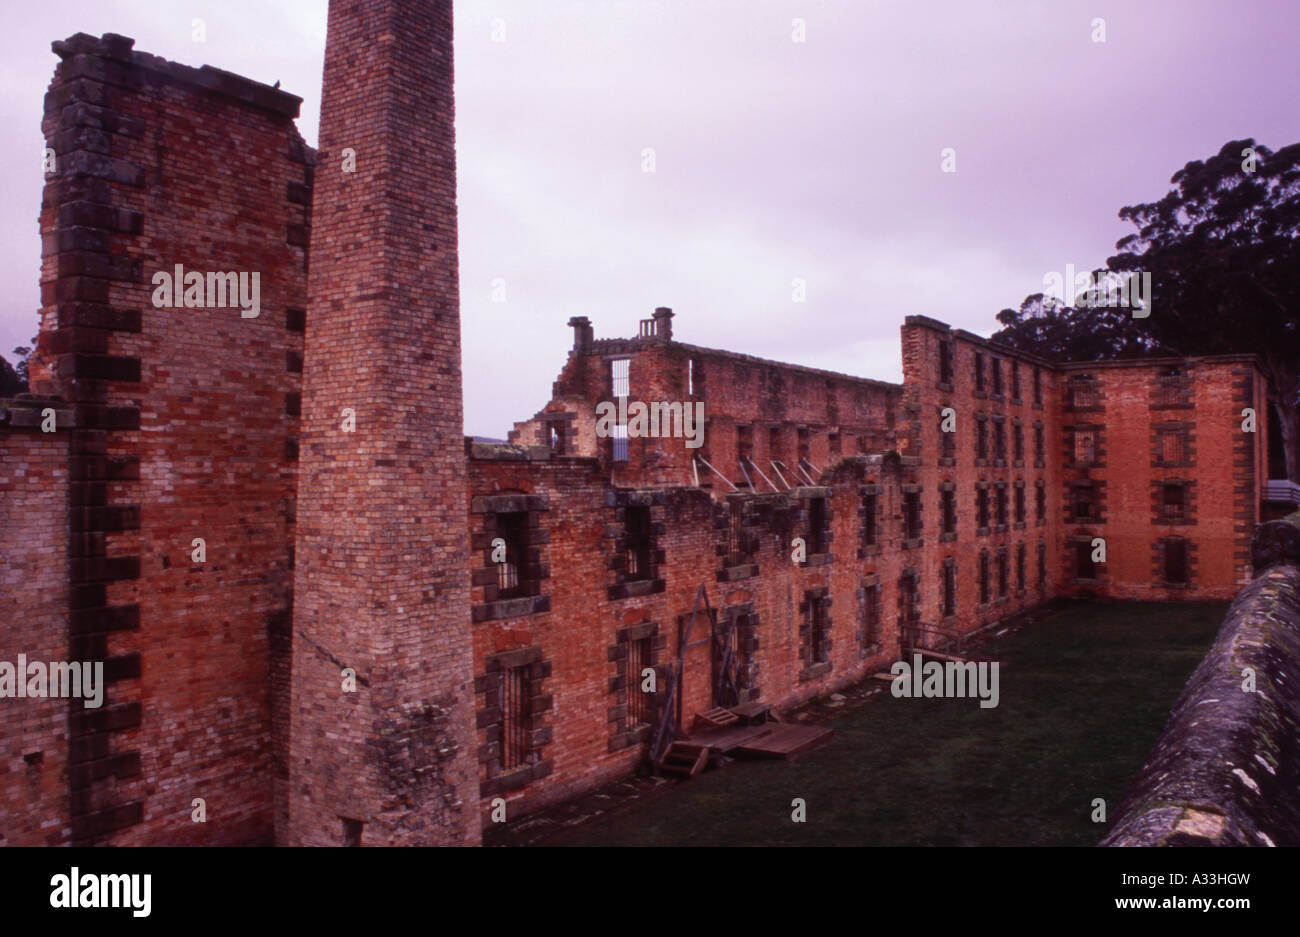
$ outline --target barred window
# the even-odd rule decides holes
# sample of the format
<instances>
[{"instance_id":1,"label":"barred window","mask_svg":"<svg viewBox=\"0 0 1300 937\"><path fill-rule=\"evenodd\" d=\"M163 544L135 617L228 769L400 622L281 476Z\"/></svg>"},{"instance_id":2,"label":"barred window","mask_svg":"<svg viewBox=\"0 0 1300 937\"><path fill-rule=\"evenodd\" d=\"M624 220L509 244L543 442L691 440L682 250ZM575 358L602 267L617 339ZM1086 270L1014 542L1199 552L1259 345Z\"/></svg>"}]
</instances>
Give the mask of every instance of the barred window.
<instances>
[{"instance_id":1,"label":"barred window","mask_svg":"<svg viewBox=\"0 0 1300 937\"><path fill-rule=\"evenodd\" d=\"M1166 520L1183 520L1186 515L1186 489L1182 483L1162 483L1161 516Z\"/></svg>"},{"instance_id":2,"label":"barred window","mask_svg":"<svg viewBox=\"0 0 1300 937\"><path fill-rule=\"evenodd\" d=\"M1189 429L1185 426L1173 427L1157 429L1157 462L1162 465L1181 465L1186 462L1189 449Z\"/></svg>"},{"instance_id":3,"label":"barred window","mask_svg":"<svg viewBox=\"0 0 1300 937\"><path fill-rule=\"evenodd\" d=\"M1172 367L1165 370L1156 377L1156 397L1158 405L1169 406L1176 406L1189 402L1191 385L1182 369L1176 367Z\"/></svg>"},{"instance_id":4,"label":"barred window","mask_svg":"<svg viewBox=\"0 0 1300 937\"><path fill-rule=\"evenodd\" d=\"M630 393L630 359L626 358L610 360L610 367L611 393L613 397L628 397Z\"/></svg>"},{"instance_id":5,"label":"barred window","mask_svg":"<svg viewBox=\"0 0 1300 937\"><path fill-rule=\"evenodd\" d=\"M1075 409L1086 409L1098 406L1100 402L1099 390L1095 381L1090 375L1081 375L1070 380L1068 388L1070 406Z\"/></svg>"},{"instance_id":6,"label":"barred window","mask_svg":"<svg viewBox=\"0 0 1300 937\"><path fill-rule=\"evenodd\" d=\"M501 675L498 704L502 715L500 749L501 769L507 770L524 765L528 759L531 722L529 713L531 698L531 664L525 664L503 670Z\"/></svg>"},{"instance_id":7,"label":"barred window","mask_svg":"<svg viewBox=\"0 0 1300 937\"><path fill-rule=\"evenodd\" d=\"M644 670L651 667L653 638L648 636L627 642L628 651L627 662L627 705L626 730L632 730L652 723L652 695L642 691L642 675Z\"/></svg>"},{"instance_id":8,"label":"barred window","mask_svg":"<svg viewBox=\"0 0 1300 937\"><path fill-rule=\"evenodd\" d=\"M1084 467L1096 465L1096 430L1092 427L1075 427L1072 431L1072 456L1074 465Z\"/></svg>"}]
</instances>

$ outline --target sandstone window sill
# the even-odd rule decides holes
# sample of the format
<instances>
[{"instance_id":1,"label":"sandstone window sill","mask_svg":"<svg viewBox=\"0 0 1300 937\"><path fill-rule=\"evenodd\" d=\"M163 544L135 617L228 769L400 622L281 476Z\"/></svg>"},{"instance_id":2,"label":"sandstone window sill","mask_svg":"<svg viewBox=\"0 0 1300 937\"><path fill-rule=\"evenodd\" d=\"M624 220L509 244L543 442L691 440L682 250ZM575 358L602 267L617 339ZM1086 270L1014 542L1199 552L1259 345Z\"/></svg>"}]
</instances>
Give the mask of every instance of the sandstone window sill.
<instances>
[{"instance_id":1,"label":"sandstone window sill","mask_svg":"<svg viewBox=\"0 0 1300 937\"><path fill-rule=\"evenodd\" d=\"M806 667L800 672L799 677L800 682L808 682L824 676L831 672L831 663L827 661L812 664Z\"/></svg>"},{"instance_id":2,"label":"sandstone window sill","mask_svg":"<svg viewBox=\"0 0 1300 937\"><path fill-rule=\"evenodd\" d=\"M478 604L471 607L471 620L475 623L550 612L550 597L546 595L500 600Z\"/></svg>"}]
</instances>

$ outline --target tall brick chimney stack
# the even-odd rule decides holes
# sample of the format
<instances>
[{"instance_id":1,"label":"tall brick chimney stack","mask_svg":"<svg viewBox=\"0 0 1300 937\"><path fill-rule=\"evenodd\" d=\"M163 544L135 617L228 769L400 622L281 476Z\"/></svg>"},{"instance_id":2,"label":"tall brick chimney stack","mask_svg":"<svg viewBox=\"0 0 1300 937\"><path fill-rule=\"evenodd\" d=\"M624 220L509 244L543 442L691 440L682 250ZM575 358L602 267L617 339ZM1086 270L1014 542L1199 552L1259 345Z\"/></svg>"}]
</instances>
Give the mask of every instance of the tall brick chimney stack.
<instances>
[{"instance_id":1,"label":"tall brick chimney stack","mask_svg":"<svg viewBox=\"0 0 1300 937\"><path fill-rule=\"evenodd\" d=\"M315 177L298 498L287 843L296 844L476 844L480 841L470 633L466 484L462 429L451 0L330 0L325 58L319 158Z\"/></svg>"}]
</instances>

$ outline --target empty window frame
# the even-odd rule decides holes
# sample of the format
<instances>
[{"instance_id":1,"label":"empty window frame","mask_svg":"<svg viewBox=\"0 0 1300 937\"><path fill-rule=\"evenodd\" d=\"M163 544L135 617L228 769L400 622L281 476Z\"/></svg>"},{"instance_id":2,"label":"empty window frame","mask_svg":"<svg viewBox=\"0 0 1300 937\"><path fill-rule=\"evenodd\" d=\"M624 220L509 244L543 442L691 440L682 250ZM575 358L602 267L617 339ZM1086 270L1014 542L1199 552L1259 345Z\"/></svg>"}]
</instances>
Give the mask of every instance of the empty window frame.
<instances>
[{"instance_id":1,"label":"empty window frame","mask_svg":"<svg viewBox=\"0 0 1300 937\"><path fill-rule=\"evenodd\" d=\"M955 490L950 488L940 491L942 534L955 535L957 522Z\"/></svg>"},{"instance_id":2,"label":"empty window frame","mask_svg":"<svg viewBox=\"0 0 1300 937\"><path fill-rule=\"evenodd\" d=\"M879 641L881 598L881 588L879 583L863 587L863 647L870 647L876 645Z\"/></svg>"},{"instance_id":3,"label":"empty window frame","mask_svg":"<svg viewBox=\"0 0 1300 937\"><path fill-rule=\"evenodd\" d=\"M528 554L529 542L528 538L529 522L528 512L516 512L500 513L496 515L496 536L505 542L505 561L497 563L497 599L508 599L530 595L530 590Z\"/></svg>"},{"instance_id":4,"label":"empty window frame","mask_svg":"<svg viewBox=\"0 0 1300 937\"><path fill-rule=\"evenodd\" d=\"M826 501L825 497L813 497L808 500L808 527L806 533L806 542L808 555L820 554L826 552L825 527L827 522Z\"/></svg>"},{"instance_id":5,"label":"empty window frame","mask_svg":"<svg viewBox=\"0 0 1300 937\"><path fill-rule=\"evenodd\" d=\"M921 510L921 500L919 492L905 492L902 497L903 505L903 536L905 540L915 540L920 538L922 533Z\"/></svg>"},{"instance_id":6,"label":"empty window frame","mask_svg":"<svg viewBox=\"0 0 1300 937\"><path fill-rule=\"evenodd\" d=\"M1074 542L1075 574L1076 579L1093 580L1097 579L1097 569L1093 558L1093 547L1090 540L1079 540Z\"/></svg>"},{"instance_id":7,"label":"empty window frame","mask_svg":"<svg viewBox=\"0 0 1300 937\"><path fill-rule=\"evenodd\" d=\"M946 340L939 340L939 383L951 385L953 381L953 346L951 342Z\"/></svg>"},{"instance_id":8,"label":"empty window frame","mask_svg":"<svg viewBox=\"0 0 1300 937\"><path fill-rule=\"evenodd\" d=\"M878 542L877 515L878 507L878 495L874 493L867 493L862 495L863 524L862 533L862 542L864 547L875 547Z\"/></svg>"},{"instance_id":9,"label":"empty window frame","mask_svg":"<svg viewBox=\"0 0 1300 937\"><path fill-rule=\"evenodd\" d=\"M1163 574L1165 583L1177 585L1185 585L1189 582L1187 556L1187 541L1181 538L1169 538L1162 540L1163 554Z\"/></svg>"},{"instance_id":10,"label":"empty window frame","mask_svg":"<svg viewBox=\"0 0 1300 937\"><path fill-rule=\"evenodd\" d=\"M1072 519L1076 521L1089 521L1094 522L1100 519L1095 488L1091 485L1080 484L1071 487L1071 496Z\"/></svg>"},{"instance_id":11,"label":"empty window frame","mask_svg":"<svg viewBox=\"0 0 1300 937\"><path fill-rule=\"evenodd\" d=\"M654 541L650 508L646 506L627 506L625 512L626 580L631 581L649 580L654 578Z\"/></svg>"},{"instance_id":12,"label":"empty window frame","mask_svg":"<svg viewBox=\"0 0 1300 937\"><path fill-rule=\"evenodd\" d=\"M942 589L942 617L953 617L956 613L956 582L955 559L949 558L944 561L942 569L943 574Z\"/></svg>"}]
</instances>

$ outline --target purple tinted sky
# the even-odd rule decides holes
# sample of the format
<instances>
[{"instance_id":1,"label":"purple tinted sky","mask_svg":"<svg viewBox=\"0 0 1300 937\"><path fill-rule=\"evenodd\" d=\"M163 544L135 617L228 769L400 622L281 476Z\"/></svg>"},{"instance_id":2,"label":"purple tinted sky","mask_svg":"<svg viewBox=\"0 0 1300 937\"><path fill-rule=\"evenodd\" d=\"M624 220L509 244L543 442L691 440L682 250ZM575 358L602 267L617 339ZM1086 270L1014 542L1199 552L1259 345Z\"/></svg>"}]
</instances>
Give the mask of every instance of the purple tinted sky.
<instances>
[{"instance_id":1,"label":"purple tinted sky","mask_svg":"<svg viewBox=\"0 0 1300 937\"><path fill-rule=\"evenodd\" d=\"M901 377L897 328L907 314L927 314L987 335L998 311L1041 289L1044 273L1101 264L1128 228L1115 217L1119 206L1162 196L1174 170L1247 135L1275 148L1300 140L1300 57L1295 53L1300 3L1279 2L856 2L584 2L497 0L457 3L457 109L466 432L497 436L544 405L570 343L569 316L591 316L598 336L631 335L657 304L674 307L679 340L890 380ZM132 35L137 49L192 65L209 64L280 86L304 98L301 132L316 144L326 3L239 0L205 3L70 1L25 6L5 24L2 117L11 137L0 158L7 193L0 207L0 349L5 353L34 334L38 303L41 100L55 62L49 42L79 31ZM957 173L940 172L942 148L957 148ZM791 302L791 279L807 281L807 303ZM806 21L806 43L790 40L794 18ZM1105 18L1106 43L1091 41L1095 17ZM640 171L645 147L655 149L656 172ZM493 279L505 279L506 302L492 302ZM192 40L193 18L206 21L206 43ZM504 42L492 41L495 20L504 21Z\"/></svg>"}]
</instances>

